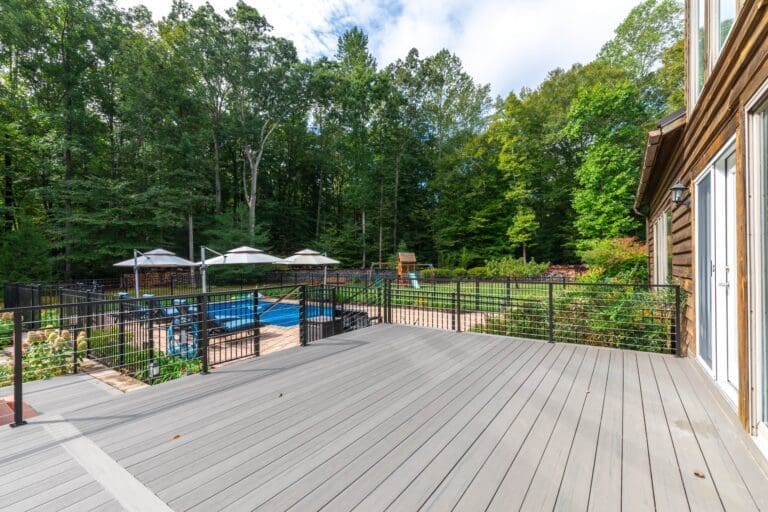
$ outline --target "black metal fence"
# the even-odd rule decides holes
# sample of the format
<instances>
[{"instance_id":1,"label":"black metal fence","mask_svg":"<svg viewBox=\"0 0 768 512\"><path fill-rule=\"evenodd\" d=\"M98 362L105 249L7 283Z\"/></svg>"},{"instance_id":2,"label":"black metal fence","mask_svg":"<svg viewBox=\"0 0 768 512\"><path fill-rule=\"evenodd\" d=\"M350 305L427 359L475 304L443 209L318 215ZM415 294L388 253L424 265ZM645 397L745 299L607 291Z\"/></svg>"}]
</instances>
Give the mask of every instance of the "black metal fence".
<instances>
[{"instance_id":1,"label":"black metal fence","mask_svg":"<svg viewBox=\"0 0 768 512\"><path fill-rule=\"evenodd\" d=\"M162 296L147 294L138 299L126 297L114 298L111 293L90 288L59 289L56 303L0 311L0 347L13 342L13 363L0 365L0 387L14 385L15 403L21 403L22 383L82 372L112 370L152 385L192 373L206 373L211 366L260 355L265 341L281 347L306 344L341 333L383 323L492 334L557 342L573 343L675 354L680 346L681 293L678 286L664 286L473 280L421 282L418 288L388 278L363 284L349 284L341 286L276 285L247 290ZM17 407L15 424L22 423L22 407Z\"/></svg>"}]
</instances>

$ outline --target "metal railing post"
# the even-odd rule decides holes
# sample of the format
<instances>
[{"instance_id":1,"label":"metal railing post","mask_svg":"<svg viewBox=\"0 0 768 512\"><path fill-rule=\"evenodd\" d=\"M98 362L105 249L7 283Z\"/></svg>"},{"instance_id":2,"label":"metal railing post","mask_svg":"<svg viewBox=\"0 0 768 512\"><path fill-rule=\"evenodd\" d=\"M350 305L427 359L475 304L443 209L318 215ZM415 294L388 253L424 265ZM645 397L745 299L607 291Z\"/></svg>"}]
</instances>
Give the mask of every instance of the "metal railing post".
<instances>
[{"instance_id":1,"label":"metal railing post","mask_svg":"<svg viewBox=\"0 0 768 512\"><path fill-rule=\"evenodd\" d=\"M258 312L259 300L258 293L258 289L253 289L253 305L254 337L254 344L253 351L255 356L260 356L260 321Z\"/></svg>"},{"instance_id":2,"label":"metal railing post","mask_svg":"<svg viewBox=\"0 0 768 512\"><path fill-rule=\"evenodd\" d=\"M456 316L457 318L456 311L457 313L456 304L456 293L452 292L450 298L451 296L451 330L455 331L456 329Z\"/></svg>"},{"instance_id":3,"label":"metal railing post","mask_svg":"<svg viewBox=\"0 0 768 512\"><path fill-rule=\"evenodd\" d=\"M553 343L555 342L554 335L554 296L553 289L554 287L552 282L548 282L548 329L549 333L548 336L549 342Z\"/></svg>"},{"instance_id":4,"label":"metal railing post","mask_svg":"<svg viewBox=\"0 0 768 512\"><path fill-rule=\"evenodd\" d=\"M208 319L208 294L201 294L198 298L198 302L200 321L200 342L198 345L198 354L201 360L201 374L206 375L209 370L209 363L208 348L209 342L208 338L209 334Z\"/></svg>"},{"instance_id":5,"label":"metal railing post","mask_svg":"<svg viewBox=\"0 0 768 512\"><path fill-rule=\"evenodd\" d=\"M10 427L18 427L27 423L23 417L23 392L22 388L23 382L23 358L22 335L22 311L14 311L13 315L14 337L14 422Z\"/></svg>"},{"instance_id":6,"label":"metal railing post","mask_svg":"<svg viewBox=\"0 0 768 512\"><path fill-rule=\"evenodd\" d=\"M478 312L480 309L480 282L479 278L475 278L475 307Z\"/></svg>"},{"instance_id":7,"label":"metal railing post","mask_svg":"<svg viewBox=\"0 0 768 512\"><path fill-rule=\"evenodd\" d=\"M86 356L90 358L91 354L90 350L91 346L91 342L93 322L93 317L94 313L92 303L92 296L90 290L86 294L86 301L87 299L86 308ZM75 349L77 352L77 345L75 345Z\"/></svg>"},{"instance_id":8,"label":"metal railing post","mask_svg":"<svg viewBox=\"0 0 768 512\"><path fill-rule=\"evenodd\" d=\"M682 356L681 315L681 290L680 285L675 285L675 307L674 328L675 354L678 356Z\"/></svg>"},{"instance_id":9,"label":"metal railing post","mask_svg":"<svg viewBox=\"0 0 768 512\"><path fill-rule=\"evenodd\" d=\"M301 285L299 289L299 321L300 327L299 331L300 337L300 346L307 346L307 329L306 304L306 293L307 289L306 285Z\"/></svg>"},{"instance_id":10,"label":"metal railing post","mask_svg":"<svg viewBox=\"0 0 768 512\"><path fill-rule=\"evenodd\" d=\"M118 360L120 368L124 367L125 361L125 325L126 321L125 306L125 299L121 299L119 302L118 329L118 344L119 356Z\"/></svg>"},{"instance_id":11,"label":"metal railing post","mask_svg":"<svg viewBox=\"0 0 768 512\"><path fill-rule=\"evenodd\" d=\"M334 287L330 289L331 293L331 307L332 327L331 331L333 336L340 334L336 332L336 311L337 301L336 288ZM337 274L338 276L338 271Z\"/></svg>"},{"instance_id":12,"label":"metal railing post","mask_svg":"<svg viewBox=\"0 0 768 512\"><path fill-rule=\"evenodd\" d=\"M456 291L456 311L455 315L456 321L456 331L461 333L461 282L459 279L456 284L457 284Z\"/></svg>"}]
</instances>

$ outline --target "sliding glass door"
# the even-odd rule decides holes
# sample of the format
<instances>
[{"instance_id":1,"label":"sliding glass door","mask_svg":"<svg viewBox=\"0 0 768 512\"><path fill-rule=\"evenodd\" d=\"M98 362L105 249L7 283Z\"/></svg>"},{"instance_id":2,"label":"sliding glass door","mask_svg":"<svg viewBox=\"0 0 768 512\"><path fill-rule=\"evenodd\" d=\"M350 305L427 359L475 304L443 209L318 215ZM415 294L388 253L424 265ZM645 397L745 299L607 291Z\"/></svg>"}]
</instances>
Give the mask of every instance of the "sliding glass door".
<instances>
[{"instance_id":1,"label":"sliding glass door","mask_svg":"<svg viewBox=\"0 0 768 512\"><path fill-rule=\"evenodd\" d=\"M739 379L739 368L737 334L736 226L735 153L733 145L729 145L696 180L695 190L696 254L696 304L698 357L702 364L710 373L734 406L738 402Z\"/></svg>"}]
</instances>

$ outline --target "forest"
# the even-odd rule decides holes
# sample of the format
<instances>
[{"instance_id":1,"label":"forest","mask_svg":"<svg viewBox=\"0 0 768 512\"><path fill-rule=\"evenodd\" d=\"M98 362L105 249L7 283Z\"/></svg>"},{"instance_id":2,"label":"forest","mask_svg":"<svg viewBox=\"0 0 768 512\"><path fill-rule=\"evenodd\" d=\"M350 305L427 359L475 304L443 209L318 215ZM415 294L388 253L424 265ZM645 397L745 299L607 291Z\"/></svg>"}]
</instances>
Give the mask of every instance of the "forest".
<instances>
[{"instance_id":1,"label":"forest","mask_svg":"<svg viewBox=\"0 0 768 512\"><path fill-rule=\"evenodd\" d=\"M300 61L293 43L274 34L268 19L243 0L225 13L176 0L169 15L156 22L147 8L120 9L110 0L0 0L0 154L3 178L0 211L0 282L96 277L112 274L112 263L130 256L133 249L164 247L186 257L201 244L222 250L248 244L284 256L307 246L324 251L352 268L390 259L397 250L413 250L421 263L468 268L505 255L556 263L576 263L606 240L644 236L643 219L632 210L646 133L659 118L683 106L682 6L676 0L645 0L632 10L591 62L551 71L541 84L493 99L488 84L477 83L449 50L422 56L416 48L393 63L379 64L372 56L364 30L352 27L340 35L334 56Z\"/></svg>"}]
</instances>

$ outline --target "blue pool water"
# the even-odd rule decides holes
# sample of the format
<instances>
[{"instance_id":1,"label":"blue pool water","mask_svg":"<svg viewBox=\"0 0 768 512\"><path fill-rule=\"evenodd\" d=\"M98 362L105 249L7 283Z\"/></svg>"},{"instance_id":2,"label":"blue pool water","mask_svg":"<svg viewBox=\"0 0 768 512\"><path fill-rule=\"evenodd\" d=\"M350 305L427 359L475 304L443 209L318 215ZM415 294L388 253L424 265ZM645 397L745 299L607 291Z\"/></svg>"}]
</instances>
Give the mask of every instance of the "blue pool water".
<instances>
[{"instance_id":1,"label":"blue pool water","mask_svg":"<svg viewBox=\"0 0 768 512\"><path fill-rule=\"evenodd\" d=\"M210 303L208 307L209 316L222 324L222 327L233 330L237 328L243 328L253 323L253 307L250 299L240 299L228 301ZM299 324L299 308L298 304L282 303L276 303L265 300L260 300L258 306L259 318L261 323L286 327L294 326ZM307 317L326 316L332 316L332 309L312 306L307 306Z\"/></svg>"}]
</instances>

